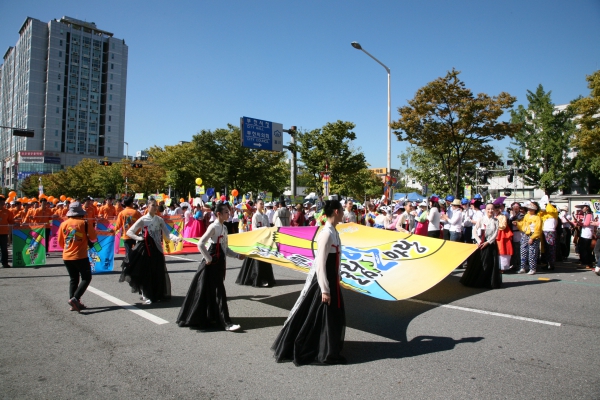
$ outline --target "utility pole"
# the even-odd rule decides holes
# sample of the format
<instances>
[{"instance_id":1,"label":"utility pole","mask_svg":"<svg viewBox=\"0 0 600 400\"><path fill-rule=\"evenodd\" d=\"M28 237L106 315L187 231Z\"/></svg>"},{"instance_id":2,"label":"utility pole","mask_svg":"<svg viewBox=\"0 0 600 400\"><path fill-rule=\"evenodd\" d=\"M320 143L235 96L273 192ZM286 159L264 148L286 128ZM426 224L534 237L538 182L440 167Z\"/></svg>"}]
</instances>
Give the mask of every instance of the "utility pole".
<instances>
[{"instance_id":1,"label":"utility pole","mask_svg":"<svg viewBox=\"0 0 600 400\"><path fill-rule=\"evenodd\" d=\"M296 194L297 162L297 153L295 144L296 144L295 140L295 136L297 132L297 127L292 125L289 129L283 131L289 134L291 138L290 141L290 146L286 146L291 152L291 180L290 184L291 196L293 199Z\"/></svg>"}]
</instances>

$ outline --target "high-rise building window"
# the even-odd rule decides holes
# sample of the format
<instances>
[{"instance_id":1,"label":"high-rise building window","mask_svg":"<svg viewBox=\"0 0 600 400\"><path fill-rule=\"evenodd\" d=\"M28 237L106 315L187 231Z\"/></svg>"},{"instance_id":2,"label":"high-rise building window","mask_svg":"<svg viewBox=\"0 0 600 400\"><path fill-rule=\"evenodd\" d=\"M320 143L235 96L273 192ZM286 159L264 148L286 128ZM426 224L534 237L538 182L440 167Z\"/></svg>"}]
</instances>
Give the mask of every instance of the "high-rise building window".
<instances>
[{"instance_id":1,"label":"high-rise building window","mask_svg":"<svg viewBox=\"0 0 600 400\"><path fill-rule=\"evenodd\" d=\"M60 85L57 85L57 90L60 91Z\"/></svg>"},{"instance_id":2,"label":"high-rise building window","mask_svg":"<svg viewBox=\"0 0 600 400\"><path fill-rule=\"evenodd\" d=\"M62 57L62 51L59 51L59 57Z\"/></svg>"},{"instance_id":3,"label":"high-rise building window","mask_svg":"<svg viewBox=\"0 0 600 400\"><path fill-rule=\"evenodd\" d=\"M109 100L112 100L112 95L113 94L109 95Z\"/></svg>"},{"instance_id":4,"label":"high-rise building window","mask_svg":"<svg viewBox=\"0 0 600 400\"><path fill-rule=\"evenodd\" d=\"M109 111L112 111L112 105L109 105Z\"/></svg>"},{"instance_id":5,"label":"high-rise building window","mask_svg":"<svg viewBox=\"0 0 600 400\"><path fill-rule=\"evenodd\" d=\"M59 81L61 79L61 75L59 72L58 77Z\"/></svg>"},{"instance_id":6,"label":"high-rise building window","mask_svg":"<svg viewBox=\"0 0 600 400\"><path fill-rule=\"evenodd\" d=\"M110 77L110 79L113 80L113 75L111 72Z\"/></svg>"},{"instance_id":7,"label":"high-rise building window","mask_svg":"<svg viewBox=\"0 0 600 400\"><path fill-rule=\"evenodd\" d=\"M56 107L56 113L59 113L59 107Z\"/></svg>"},{"instance_id":8,"label":"high-rise building window","mask_svg":"<svg viewBox=\"0 0 600 400\"><path fill-rule=\"evenodd\" d=\"M113 90L113 86L114 85L110 84L110 90Z\"/></svg>"},{"instance_id":9,"label":"high-rise building window","mask_svg":"<svg viewBox=\"0 0 600 400\"><path fill-rule=\"evenodd\" d=\"M58 130L55 130L55 136L58 136Z\"/></svg>"},{"instance_id":10,"label":"high-rise building window","mask_svg":"<svg viewBox=\"0 0 600 400\"><path fill-rule=\"evenodd\" d=\"M111 59L114 59L114 53L111 54Z\"/></svg>"},{"instance_id":11,"label":"high-rise building window","mask_svg":"<svg viewBox=\"0 0 600 400\"><path fill-rule=\"evenodd\" d=\"M60 96L57 96L57 102L60 102Z\"/></svg>"},{"instance_id":12,"label":"high-rise building window","mask_svg":"<svg viewBox=\"0 0 600 400\"><path fill-rule=\"evenodd\" d=\"M62 45L63 47L63 40L62 39L59 41L61 47Z\"/></svg>"},{"instance_id":13,"label":"high-rise building window","mask_svg":"<svg viewBox=\"0 0 600 400\"><path fill-rule=\"evenodd\" d=\"M111 63L111 69L114 69L114 65L115 64Z\"/></svg>"},{"instance_id":14,"label":"high-rise building window","mask_svg":"<svg viewBox=\"0 0 600 400\"><path fill-rule=\"evenodd\" d=\"M111 132L111 126L108 126L108 132Z\"/></svg>"},{"instance_id":15,"label":"high-rise building window","mask_svg":"<svg viewBox=\"0 0 600 400\"><path fill-rule=\"evenodd\" d=\"M108 118L109 122L111 122L111 119L112 121L110 114Z\"/></svg>"}]
</instances>

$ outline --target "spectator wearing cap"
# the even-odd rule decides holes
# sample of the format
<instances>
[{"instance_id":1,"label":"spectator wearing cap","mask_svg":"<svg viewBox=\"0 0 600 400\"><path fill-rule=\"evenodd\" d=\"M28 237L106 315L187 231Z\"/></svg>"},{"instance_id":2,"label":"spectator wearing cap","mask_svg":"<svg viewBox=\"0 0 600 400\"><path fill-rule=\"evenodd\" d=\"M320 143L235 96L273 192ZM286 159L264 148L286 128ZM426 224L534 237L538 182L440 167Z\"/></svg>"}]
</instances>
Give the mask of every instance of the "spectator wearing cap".
<instances>
[{"instance_id":1,"label":"spectator wearing cap","mask_svg":"<svg viewBox=\"0 0 600 400\"><path fill-rule=\"evenodd\" d=\"M429 223L428 216L428 205L427 200L423 200L419 205L419 212L416 218L415 234L425 236L427 236L428 232L428 227Z\"/></svg>"},{"instance_id":2,"label":"spectator wearing cap","mask_svg":"<svg viewBox=\"0 0 600 400\"><path fill-rule=\"evenodd\" d=\"M375 219L373 228L384 229L385 227L385 221L387 220L388 208L387 206L383 205L381 205L378 209L378 213Z\"/></svg>"},{"instance_id":3,"label":"spectator wearing cap","mask_svg":"<svg viewBox=\"0 0 600 400\"><path fill-rule=\"evenodd\" d=\"M265 214L267 217L269 222L269 226L271 227L274 226L273 223L273 217L275 212L274 207L272 202L270 202L265 205L266 206L266 210Z\"/></svg>"},{"instance_id":4,"label":"spectator wearing cap","mask_svg":"<svg viewBox=\"0 0 600 400\"><path fill-rule=\"evenodd\" d=\"M432 196L429 202L430 207L429 212L427 218L429 222L428 227L427 236L434 238L440 238L440 211L439 198Z\"/></svg>"},{"instance_id":5,"label":"spectator wearing cap","mask_svg":"<svg viewBox=\"0 0 600 400\"><path fill-rule=\"evenodd\" d=\"M9 234L14 224L14 220L13 215L5 206L6 199L4 195L0 195L0 262L3 268L11 268L11 265L9 264L8 247L8 240Z\"/></svg>"},{"instance_id":6,"label":"spectator wearing cap","mask_svg":"<svg viewBox=\"0 0 600 400\"><path fill-rule=\"evenodd\" d=\"M451 240L450 237L451 233L449 221L452 217L453 211L452 203L455 199L453 195L449 195L445 197L445 211L443 215L441 215L441 220L443 228L443 236L444 240Z\"/></svg>"},{"instance_id":7,"label":"spectator wearing cap","mask_svg":"<svg viewBox=\"0 0 600 400\"><path fill-rule=\"evenodd\" d=\"M538 215L539 207L536 202L531 202L526 205L527 213L521 221L514 221L513 224L516 225L523 234L521 240L520 247L521 263L521 267L518 273L525 273L528 266L530 271L526 273L530 275L536 274L537 268L537 264L540 248L540 240L542 236L542 224L540 216Z\"/></svg>"},{"instance_id":8,"label":"spectator wearing cap","mask_svg":"<svg viewBox=\"0 0 600 400\"><path fill-rule=\"evenodd\" d=\"M386 222L385 225L385 229L389 230L393 230L397 231L398 229L398 225L400 222L401 217L404 212L404 206L399 203L396 203L393 207L392 212L389 218Z\"/></svg>"},{"instance_id":9,"label":"spectator wearing cap","mask_svg":"<svg viewBox=\"0 0 600 400\"><path fill-rule=\"evenodd\" d=\"M91 267L88 256L88 241L94 241L98 239L92 223L88 223L84 218L86 213L79 202L75 201L70 204L69 209L66 215L69 218L61 224L58 231L58 245L63 248L63 261L70 277L69 294L68 304L71 306L71 310L80 312L81 310L86 308L80 300L92 280Z\"/></svg>"},{"instance_id":10,"label":"spectator wearing cap","mask_svg":"<svg viewBox=\"0 0 600 400\"><path fill-rule=\"evenodd\" d=\"M461 205L461 201L458 199L453 199L451 203L450 202L450 207L445 216L446 226L448 226L449 236L449 240L455 242L462 242L462 228L463 218Z\"/></svg>"}]
</instances>

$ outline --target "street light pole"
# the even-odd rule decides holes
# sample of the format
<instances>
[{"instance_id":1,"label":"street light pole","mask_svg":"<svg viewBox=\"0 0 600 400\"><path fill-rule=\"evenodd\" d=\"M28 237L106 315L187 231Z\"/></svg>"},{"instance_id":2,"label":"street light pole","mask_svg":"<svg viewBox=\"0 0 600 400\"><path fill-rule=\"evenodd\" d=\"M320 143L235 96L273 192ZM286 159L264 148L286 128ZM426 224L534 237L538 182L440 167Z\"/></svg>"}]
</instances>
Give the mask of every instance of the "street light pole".
<instances>
[{"instance_id":1,"label":"street light pole","mask_svg":"<svg viewBox=\"0 0 600 400\"><path fill-rule=\"evenodd\" d=\"M384 64L364 49L361 46L358 42L352 42L351 44L355 49L363 51L366 54L382 66L383 66L387 73L388 77L388 105L387 136L387 168L389 176L391 177L391 82L390 69Z\"/></svg>"}]
</instances>

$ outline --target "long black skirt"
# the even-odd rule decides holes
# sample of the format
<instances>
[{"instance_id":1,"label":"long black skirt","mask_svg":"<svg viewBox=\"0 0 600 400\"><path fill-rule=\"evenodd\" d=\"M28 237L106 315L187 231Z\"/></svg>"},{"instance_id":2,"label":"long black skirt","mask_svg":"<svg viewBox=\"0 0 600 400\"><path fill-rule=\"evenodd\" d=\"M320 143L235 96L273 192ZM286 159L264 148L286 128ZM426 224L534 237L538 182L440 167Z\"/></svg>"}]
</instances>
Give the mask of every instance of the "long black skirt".
<instances>
[{"instance_id":1,"label":"long black skirt","mask_svg":"<svg viewBox=\"0 0 600 400\"><path fill-rule=\"evenodd\" d=\"M171 299L171 283L166 266L164 254L158 249L153 239L146 235L146 240L142 241L136 243L124 260L122 264L122 272L118 282L128 282L131 288L132 293L141 293L147 298L153 302Z\"/></svg>"},{"instance_id":2,"label":"long black skirt","mask_svg":"<svg viewBox=\"0 0 600 400\"><path fill-rule=\"evenodd\" d=\"M346 321L344 303L339 284L337 257L336 253L330 253L327 259L326 268L327 277L330 287L331 305L322 302L322 293L317 281L317 276L313 269L309 275L303 290L291 313L271 348L274 352L274 356L278 362L293 361L296 366L314 363L329 364L338 364L345 363L346 359L340 355L344 342Z\"/></svg>"},{"instance_id":3,"label":"long black skirt","mask_svg":"<svg viewBox=\"0 0 600 400\"><path fill-rule=\"evenodd\" d=\"M478 249L467 259L467 266L460 281L463 285L478 288L491 288L493 289L500 288L502 283L502 276L500 272L498 251L496 243L486 246L483 250Z\"/></svg>"},{"instance_id":4,"label":"long black skirt","mask_svg":"<svg viewBox=\"0 0 600 400\"><path fill-rule=\"evenodd\" d=\"M241 268L235 283L241 285L250 285L254 287L271 287L275 285L275 282L272 265L268 263L247 257L244 261Z\"/></svg>"},{"instance_id":5,"label":"long black skirt","mask_svg":"<svg viewBox=\"0 0 600 400\"><path fill-rule=\"evenodd\" d=\"M201 261L197 271L193 278L176 321L180 327L188 327L204 329L208 328L213 324L218 324L222 329L231 324L227 303L227 297L224 284L225 270L226 266L225 261L225 256L220 249L220 245L212 245L209 250L212 258L211 264L207 265L205 260Z\"/></svg>"}]
</instances>

